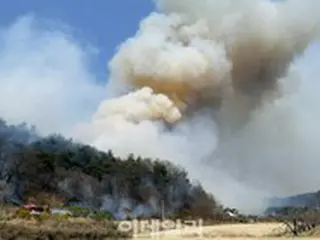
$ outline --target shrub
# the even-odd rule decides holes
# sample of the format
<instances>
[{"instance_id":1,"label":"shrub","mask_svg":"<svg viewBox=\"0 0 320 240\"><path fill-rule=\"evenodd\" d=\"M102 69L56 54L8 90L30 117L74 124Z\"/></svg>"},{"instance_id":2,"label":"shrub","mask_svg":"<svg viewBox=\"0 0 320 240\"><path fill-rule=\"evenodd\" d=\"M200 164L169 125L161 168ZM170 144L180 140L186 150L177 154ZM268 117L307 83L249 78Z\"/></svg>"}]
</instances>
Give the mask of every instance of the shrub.
<instances>
[{"instance_id":1,"label":"shrub","mask_svg":"<svg viewBox=\"0 0 320 240\"><path fill-rule=\"evenodd\" d=\"M73 213L73 216L78 217L86 217L90 214L90 210L89 209L77 206L71 206L67 208Z\"/></svg>"},{"instance_id":2,"label":"shrub","mask_svg":"<svg viewBox=\"0 0 320 240\"><path fill-rule=\"evenodd\" d=\"M20 209L16 212L16 216L19 218L28 219L31 217L31 214L28 210L24 209Z\"/></svg>"},{"instance_id":3,"label":"shrub","mask_svg":"<svg viewBox=\"0 0 320 240\"><path fill-rule=\"evenodd\" d=\"M67 214L64 214L60 215L53 215L52 218L58 221L65 221L69 220L69 215Z\"/></svg>"},{"instance_id":4,"label":"shrub","mask_svg":"<svg viewBox=\"0 0 320 240\"><path fill-rule=\"evenodd\" d=\"M91 219L92 218L96 220L112 220L112 215L108 212L96 212L98 213L94 213L91 215Z\"/></svg>"},{"instance_id":5,"label":"shrub","mask_svg":"<svg viewBox=\"0 0 320 240\"><path fill-rule=\"evenodd\" d=\"M51 215L48 213L46 212L38 216L36 216L36 219L40 222L42 222L50 219Z\"/></svg>"}]
</instances>

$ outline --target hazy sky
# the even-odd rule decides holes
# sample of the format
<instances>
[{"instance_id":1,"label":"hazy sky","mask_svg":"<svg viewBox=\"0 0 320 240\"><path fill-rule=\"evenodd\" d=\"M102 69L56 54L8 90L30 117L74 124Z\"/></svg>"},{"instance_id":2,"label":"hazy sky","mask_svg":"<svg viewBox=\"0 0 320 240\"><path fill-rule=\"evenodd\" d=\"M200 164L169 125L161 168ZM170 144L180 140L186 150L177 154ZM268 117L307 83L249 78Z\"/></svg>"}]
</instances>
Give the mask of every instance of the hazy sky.
<instances>
[{"instance_id":1,"label":"hazy sky","mask_svg":"<svg viewBox=\"0 0 320 240\"><path fill-rule=\"evenodd\" d=\"M101 77L106 77L106 62L114 53L116 46L128 37L135 33L141 19L147 15L153 8L153 0L140 0L136 1L130 0L95 0L91 1L85 0L11 0L9 1L3 1L1 5L0 18L0 27L12 24L16 19L25 15L34 14L37 19L41 19L52 20L56 22L61 22L68 25L73 28L73 35L80 41L88 42L100 51L96 70L96 74Z\"/></svg>"}]
</instances>

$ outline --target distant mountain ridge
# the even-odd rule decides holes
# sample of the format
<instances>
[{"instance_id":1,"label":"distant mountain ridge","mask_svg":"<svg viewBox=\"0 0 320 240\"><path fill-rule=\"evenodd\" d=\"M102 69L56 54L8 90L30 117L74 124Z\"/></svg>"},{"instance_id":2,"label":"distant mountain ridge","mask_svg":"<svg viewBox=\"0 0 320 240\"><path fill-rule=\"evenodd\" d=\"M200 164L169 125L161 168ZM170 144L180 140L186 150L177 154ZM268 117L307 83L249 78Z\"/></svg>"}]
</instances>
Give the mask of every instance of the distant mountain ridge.
<instances>
[{"instance_id":1,"label":"distant mountain ridge","mask_svg":"<svg viewBox=\"0 0 320 240\"><path fill-rule=\"evenodd\" d=\"M278 207L276 208L283 207L303 207L316 208L320 207L320 191L316 191L318 192L312 192L301 194L291 196L283 198L279 198L277 197L269 199L269 207Z\"/></svg>"}]
</instances>

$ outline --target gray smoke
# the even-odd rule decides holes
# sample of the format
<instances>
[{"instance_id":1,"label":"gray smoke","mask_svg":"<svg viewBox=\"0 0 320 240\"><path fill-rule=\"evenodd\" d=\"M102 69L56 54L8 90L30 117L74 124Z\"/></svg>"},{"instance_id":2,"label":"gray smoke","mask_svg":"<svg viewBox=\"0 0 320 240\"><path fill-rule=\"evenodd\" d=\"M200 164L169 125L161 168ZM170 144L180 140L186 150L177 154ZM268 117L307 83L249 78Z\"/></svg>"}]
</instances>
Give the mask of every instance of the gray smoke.
<instances>
[{"instance_id":1,"label":"gray smoke","mask_svg":"<svg viewBox=\"0 0 320 240\"><path fill-rule=\"evenodd\" d=\"M320 179L317 169L319 131L314 110L316 97L309 92L316 93L315 88L305 89L305 85L317 83L310 81L313 77L299 75L309 63L301 57L311 44L317 40L320 20L316 2L290 0L278 3L263 0L227 1L157 0L158 11L151 14L142 21L136 35L123 43L109 65L111 75L108 91L113 97L104 101L90 123L80 125L75 131L78 138L103 150L112 149L118 156L125 156L132 152L141 155L166 159L184 166L193 178L197 179L224 204L236 207L243 211L256 212L264 208L264 198L275 195L284 195L308 190L319 187ZM181 115L166 123L172 104L178 109ZM166 104L156 102L157 94L170 101ZM140 88L146 89L154 95L142 96ZM130 91L126 97L122 95Z\"/></svg>"}]
</instances>

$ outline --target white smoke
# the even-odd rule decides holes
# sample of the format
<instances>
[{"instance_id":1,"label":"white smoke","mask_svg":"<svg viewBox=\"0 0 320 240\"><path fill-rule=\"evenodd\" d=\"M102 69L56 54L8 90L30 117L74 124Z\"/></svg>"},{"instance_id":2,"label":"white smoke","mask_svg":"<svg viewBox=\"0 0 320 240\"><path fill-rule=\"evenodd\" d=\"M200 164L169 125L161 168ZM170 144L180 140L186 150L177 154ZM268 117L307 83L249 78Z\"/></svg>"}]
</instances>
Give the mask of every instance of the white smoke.
<instances>
[{"instance_id":1,"label":"white smoke","mask_svg":"<svg viewBox=\"0 0 320 240\"><path fill-rule=\"evenodd\" d=\"M320 129L310 114L315 101L310 98L309 90L298 88L297 81L301 65L297 60L318 37L320 18L316 10L316 2L291 0L275 3L263 0L227 1L210 0L206 1L184 0L158 0L157 4L159 12L150 14L141 24L136 36L124 42L110 63L110 90L115 98L105 100L89 124L79 125L77 132L78 138L90 143L103 150L113 149L116 155L124 156L133 153L151 157L163 158L185 166L193 179L197 179L223 203L249 212L260 211L264 205L263 199L268 196L291 194L319 188L320 178L317 172L317 159L319 155L317 145ZM154 106L150 88L157 94L166 95L168 104ZM183 115L172 120L167 119L168 107L175 103L175 112ZM148 97L141 103L141 92L148 90ZM302 77L301 86L306 81L310 83L310 77ZM125 91L133 91L126 96L122 96ZM118 98L114 89L119 89Z\"/></svg>"},{"instance_id":2,"label":"white smoke","mask_svg":"<svg viewBox=\"0 0 320 240\"><path fill-rule=\"evenodd\" d=\"M101 100L105 93L104 86L100 86L95 83L95 77L90 71L88 63L94 55L93 49L81 45L66 32L64 26L54 26L52 22L48 24L40 21L32 15L28 15L17 19L12 25L5 27L0 25L0 117L14 124L20 123L25 121L36 126L40 133L45 134L56 132L67 134L74 124L80 119L84 119L92 114L95 107Z\"/></svg>"}]
</instances>

